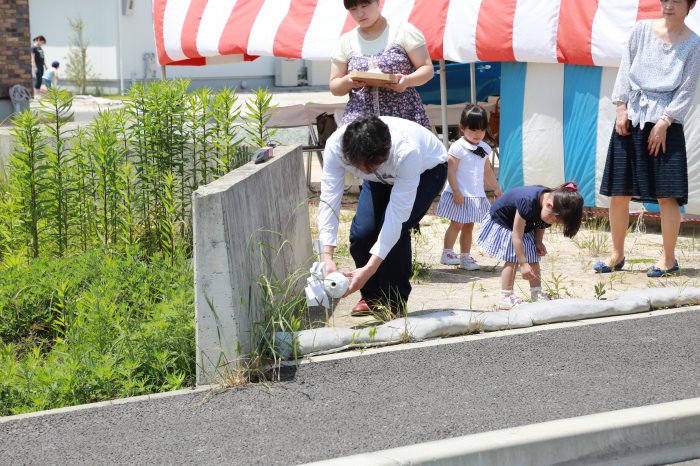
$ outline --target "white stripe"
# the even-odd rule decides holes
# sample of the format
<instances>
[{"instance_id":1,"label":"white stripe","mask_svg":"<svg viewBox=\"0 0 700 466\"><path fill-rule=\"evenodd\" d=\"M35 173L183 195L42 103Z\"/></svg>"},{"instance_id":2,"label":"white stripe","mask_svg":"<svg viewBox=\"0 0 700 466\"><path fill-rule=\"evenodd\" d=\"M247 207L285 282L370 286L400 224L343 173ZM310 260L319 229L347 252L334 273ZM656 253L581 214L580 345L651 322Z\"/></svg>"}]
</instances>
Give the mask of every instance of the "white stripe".
<instances>
[{"instance_id":1,"label":"white stripe","mask_svg":"<svg viewBox=\"0 0 700 466\"><path fill-rule=\"evenodd\" d=\"M258 55L273 56L273 48L278 29L288 13L290 8L291 0L265 0L265 1L254 22L250 35L247 49L249 55Z\"/></svg>"},{"instance_id":2,"label":"white stripe","mask_svg":"<svg viewBox=\"0 0 700 466\"><path fill-rule=\"evenodd\" d=\"M697 34L700 35L700 6L696 5L693 10L691 10L685 22L687 26Z\"/></svg>"},{"instance_id":3,"label":"white stripe","mask_svg":"<svg viewBox=\"0 0 700 466\"><path fill-rule=\"evenodd\" d=\"M476 49L476 30L481 2L483 0L474 0L472 1L450 1L446 21L444 33L443 52L445 59L460 62L472 62L478 60Z\"/></svg>"},{"instance_id":4,"label":"white stripe","mask_svg":"<svg viewBox=\"0 0 700 466\"><path fill-rule=\"evenodd\" d=\"M166 3L163 20L163 40L165 52L174 61L183 60L188 58L184 53L182 49L182 33L188 9L191 2L190 0L170 0Z\"/></svg>"},{"instance_id":5,"label":"white stripe","mask_svg":"<svg viewBox=\"0 0 700 466\"><path fill-rule=\"evenodd\" d=\"M382 15L389 21L396 24L399 24L403 22L407 22L414 6L414 0L386 0L382 9ZM343 2L337 1L340 5Z\"/></svg>"},{"instance_id":6,"label":"white stripe","mask_svg":"<svg viewBox=\"0 0 700 466\"><path fill-rule=\"evenodd\" d=\"M618 67L603 67L601 77L597 130L596 137L596 160L595 205L598 207L609 207L610 203L610 198L599 193L608 152L611 137L615 122L616 114L615 105L612 103L611 96L618 70ZM639 212L644 210L643 203L630 202L630 210Z\"/></svg>"},{"instance_id":7,"label":"white stripe","mask_svg":"<svg viewBox=\"0 0 700 466\"><path fill-rule=\"evenodd\" d=\"M564 64L546 64L528 63L527 68L523 108L522 143L524 185L540 184L549 187L555 187L564 181L563 115Z\"/></svg>"},{"instance_id":8,"label":"white stripe","mask_svg":"<svg viewBox=\"0 0 700 466\"><path fill-rule=\"evenodd\" d=\"M610 198L599 193L608 152L609 144L616 117L616 110L611 98L612 91L618 70L618 67L602 67L600 90L596 136L596 144L595 205L598 207L609 207L610 203Z\"/></svg>"},{"instance_id":9,"label":"white stripe","mask_svg":"<svg viewBox=\"0 0 700 466\"><path fill-rule=\"evenodd\" d=\"M219 55L219 44L226 25L233 9L236 4L236 0L208 0L202 15L197 37L197 49L200 55L207 57L214 57Z\"/></svg>"},{"instance_id":10,"label":"white stripe","mask_svg":"<svg viewBox=\"0 0 700 466\"><path fill-rule=\"evenodd\" d=\"M539 0L518 0L516 7L513 26L513 51L517 61L552 63L557 63L557 39L560 4L560 0L543 1Z\"/></svg>"},{"instance_id":11,"label":"white stripe","mask_svg":"<svg viewBox=\"0 0 700 466\"><path fill-rule=\"evenodd\" d=\"M347 11L342 7L342 3L337 0L319 0L315 9L312 20L307 31L302 48L302 58L307 59L329 59L335 51L338 46L339 40L347 15Z\"/></svg>"},{"instance_id":12,"label":"white stripe","mask_svg":"<svg viewBox=\"0 0 700 466\"><path fill-rule=\"evenodd\" d=\"M685 213L700 215L700 85L696 90L695 98L690 110L685 120L684 129L686 140L687 156L689 180L689 199L688 203L685 207Z\"/></svg>"},{"instance_id":13,"label":"white stripe","mask_svg":"<svg viewBox=\"0 0 700 466\"><path fill-rule=\"evenodd\" d=\"M600 66L619 66L621 56L634 26L638 12L639 0L599 0L597 10L592 24L591 53L594 64Z\"/></svg>"},{"instance_id":14,"label":"white stripe","mask_svg":"<svg viewBox=\"0 0 700 466\"><path fill-rule=\"evenodd\" d=\"M238 63L244 61L244 55L240 54L236 54L234 55L221 55L209 57L206 58L206 65L220 65L225 64Z\"/></svg>"}]
</instances>

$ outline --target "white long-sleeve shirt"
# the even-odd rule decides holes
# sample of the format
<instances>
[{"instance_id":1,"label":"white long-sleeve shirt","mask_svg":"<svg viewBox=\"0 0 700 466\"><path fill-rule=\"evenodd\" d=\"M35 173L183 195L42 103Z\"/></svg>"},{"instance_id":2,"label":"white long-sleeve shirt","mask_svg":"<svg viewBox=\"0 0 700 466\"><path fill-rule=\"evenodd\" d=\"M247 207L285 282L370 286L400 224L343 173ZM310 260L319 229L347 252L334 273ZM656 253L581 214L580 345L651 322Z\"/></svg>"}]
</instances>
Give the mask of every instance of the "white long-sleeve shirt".
<instances>
[{"instance_id":1,"label":"white long-sleeve shirt","mask_svg":"<svg viewBox=\"0 0 700 466\"><path fill-rule=\"evenodd\" d=\"M324 162L318 218L319 237L323 245L336 246L341 198L343 194L345 173L348 171L363 179L393 185L381 230L377 241L369 251L383 260L399 239L402 225L409 217L414 204L421 173L447 161L447 152L438 138L423 126L411 121L394 117L379 117L389 126L392 144L388 159L371 174L366 174L346 162L342 153L342 139L346 126L340 127L327 141L324 153Z\"/></svg>"}]
</instances>

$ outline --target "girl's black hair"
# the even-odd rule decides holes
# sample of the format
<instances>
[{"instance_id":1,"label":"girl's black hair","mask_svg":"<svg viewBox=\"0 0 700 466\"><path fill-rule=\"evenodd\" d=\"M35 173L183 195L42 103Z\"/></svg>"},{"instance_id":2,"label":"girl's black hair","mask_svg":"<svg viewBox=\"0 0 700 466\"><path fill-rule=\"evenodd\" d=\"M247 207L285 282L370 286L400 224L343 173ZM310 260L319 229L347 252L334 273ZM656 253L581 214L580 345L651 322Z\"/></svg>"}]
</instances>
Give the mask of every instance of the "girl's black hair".
<instances>
[{"instance_id":1,"label":"girl's black hair","mask_svg":"<svg viewBox=\"0 0 700 466\"><path fill-rule=\"evenodd\" d=\"M40 40L44 42L46 42L46 40L44 36L43 35L39 35L32 39L33 41L37 41Z\"/></svg>"},{"instance_id":2,"label":"girl's black hair","mask_svg":"<svg viewBox=\"0 0 700 466\"><path fill-rule=\"evenodd\" d=\"M376 1L377 2L380 0L343 0L345 9L349 10L354 7L365 5L375 2Z\"/></svg>"},{"instance_id":3,"label":"girl's black hair","mask_svg":"<svg viewBox=\"0 0 700 466\"><path fill-rule=\"evenodd\" d=\"M583 213L583 199L581 195L578 191L578 187L573 181L569 181L555 188L551 191L553 202L553 213L563 220L564 230L564 235L569 238L574 237L580 229Z\"/></svg>"},{"instance_id":4,"label":"girl's black hair","mask_svg":"<svg viewBox=\"0 0 700 466\"><path fill-rule=\"evenodd\" d=\"M488 113L484 108L476 104L468 103L462 111L460 119L460 127L463 129L467 129L475 131L480 130L486 131L488 128Z\"/></svg>"},{"instance_id":5,"label":"girl's black hair","mask_svg":"<svg viewBox=\"0 0 700 466\"><path fill-rule=\"evenodd\" d=\"M348 124L342 138L342 150L343 156L346 162L356 167L363 167L380 164L387 161L391 147L391 136L389 128L378 116L374 115L360 117Z\"/></svg>"}]
</instances>

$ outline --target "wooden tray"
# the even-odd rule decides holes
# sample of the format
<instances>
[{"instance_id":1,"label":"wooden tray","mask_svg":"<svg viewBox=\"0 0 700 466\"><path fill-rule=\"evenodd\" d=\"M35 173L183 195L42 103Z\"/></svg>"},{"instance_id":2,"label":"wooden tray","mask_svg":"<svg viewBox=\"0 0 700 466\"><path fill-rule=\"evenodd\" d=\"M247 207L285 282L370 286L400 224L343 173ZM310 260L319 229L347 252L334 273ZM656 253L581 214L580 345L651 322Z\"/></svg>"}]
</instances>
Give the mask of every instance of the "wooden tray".
<instances>
[{"instance_id":1,"label":"wooden tray","mask_svg":"<svg viewBox=\"0 0 700 466\"><path fill-rule=\"evenodd\" d=\"M393 84L398 82L398 78L395 74L390 74L370 72L365 72L354 70L350 74L351 78L356 81L360 81L367 84L371 86L375 86L380 84L384 84L388 83Z\"/></svg>"}]
</instances>

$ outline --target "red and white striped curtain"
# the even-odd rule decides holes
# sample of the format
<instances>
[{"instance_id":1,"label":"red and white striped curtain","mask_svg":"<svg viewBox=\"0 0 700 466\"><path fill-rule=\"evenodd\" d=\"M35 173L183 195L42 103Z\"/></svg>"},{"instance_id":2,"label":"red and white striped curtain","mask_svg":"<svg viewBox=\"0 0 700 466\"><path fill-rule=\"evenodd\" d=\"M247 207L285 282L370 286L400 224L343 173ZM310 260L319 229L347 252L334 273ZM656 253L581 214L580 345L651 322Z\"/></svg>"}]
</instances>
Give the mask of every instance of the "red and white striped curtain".
<instances>
[{"instance_id":1,"label":"red and white striped curtain","mask_svg":"<svg viewBox=\"0 0 700 466\"><path fill-rule=\"evenodd\" d=\"M660 0L379 0L383 14L391 21L409 21L425 34L431 58L462 62L485 61L515 61L610 66L617 66L625 43L635 22L641 19L660 17ZM339 0L153 0L155 37L160 65L201 65L254 59L257 55L311 59L328 59L336 47L340 35L356 26ZM700 6L691 13L690 22L700 26Z\"/></svg>"}]
</instances>

